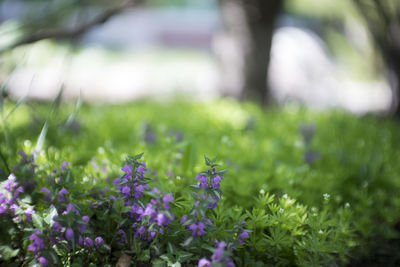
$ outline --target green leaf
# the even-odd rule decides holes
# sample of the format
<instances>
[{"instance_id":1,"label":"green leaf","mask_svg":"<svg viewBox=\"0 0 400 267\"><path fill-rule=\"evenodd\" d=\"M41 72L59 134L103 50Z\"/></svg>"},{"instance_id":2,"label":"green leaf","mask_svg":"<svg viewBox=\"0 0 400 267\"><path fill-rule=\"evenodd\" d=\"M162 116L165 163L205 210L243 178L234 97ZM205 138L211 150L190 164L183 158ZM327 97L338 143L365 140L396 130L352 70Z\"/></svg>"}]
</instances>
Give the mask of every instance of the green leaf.
<instances>
[{"instance_id":1,"label":"green leaf","mask_svg":"<svg viewBox=\"0 0 400 267\"><path fill-rule=\"evenodd\" d=\"M0 246L0 259L6 261L11 259L17 256L19 252L19 249L13 249L9 246Z\"/></svg>"},{"instance_id":2,"label":"green leaf","mask_svg":"<svg viewBox=\"0 0 400 267\"><path fill-rule=\"evenodd\" d=\"M187 171L192 170L196 163L196 154L194 145L191 143L187 143L185 146L181 163L182 172L186 173Z\"/></svg>"},{"instance_id":3,"label":"green leaf","mask_svg":"<svg viewBox=\"0 0 400 267\"><path fill-rule=\"evenodd\" d=\"M35 148L33 152L33 156L36 157L42 149L46 136L48 129L48 122L47 119L43 126L37 141Z\"/></svg>"},{"instance_id":4,"label":"green leaf","mask_svg":"<svg viewBox=\"0 0 400 267\"><path fill-rule=\"evenodd\" d=\"M167 252L170 254L174 255L175 254L175 250L173 245L169 242L168 241L167 248Z\"/></svg>"},{"instance_id":5,"label":"green leaf","mask_svg":"<svg viewBox=\"0 0 400 267\"><path fill-rule=\"evenodd\" d=\"M190 259L193 255L192 253L187 252L183 251L181 251L176 254L178 255L177 260L180 262L184 262Z\"/></svg>"},{"instance_id":6,"label":"green leaf","mask_svg":"<svg viewBox=\"0 0 400 267\"><path fill-rule=\"evenodd\" d=\"M192 241L193 241L193 237L191 236L185 240L181 245L185 247L185 246L189 246Z\"/></svg>"},{"instance_id":7,"label":"green leaf","mask_svg":"<svg viewBox=\"0 0 400 267\"><path fill-rule=\"evenodd\" d=\"M33 213L35 214L32 214L32 221L35 227L41 230L45 229L44 228L43 223L43 218L39 215L37 213Z\"/></svg>"},{"instance_id":8,"label":"green leaf","mask_svg":"<svg viewBox=\"0 0 400 267\"><path fill-rule=\"evenodd\" d=\"M51 225L53 221L53 217L58 214L56 209L54 206L49 209L49 213L44 219L44 221L47 223L45 224Z\"/></svg>"}]
</instances>

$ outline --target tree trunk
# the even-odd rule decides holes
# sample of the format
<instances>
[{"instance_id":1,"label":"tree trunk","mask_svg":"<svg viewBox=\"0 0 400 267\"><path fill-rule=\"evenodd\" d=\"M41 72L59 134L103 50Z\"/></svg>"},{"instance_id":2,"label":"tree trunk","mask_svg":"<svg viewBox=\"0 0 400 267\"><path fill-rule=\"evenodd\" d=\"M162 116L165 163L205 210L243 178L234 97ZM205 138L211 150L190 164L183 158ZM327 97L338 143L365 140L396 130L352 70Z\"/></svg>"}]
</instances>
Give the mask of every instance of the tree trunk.
<instances>
[{"instance_id":1,"label":"tree trunk","mask_svg":"<svg viewBox=\"0 0 400 267\"><path fill-rule=\"evenodd\" d=\"M225 32L217 45L217 52L220 56L222 72L222 86L223 94L244 100L252 100L262 104L267 103L268 93L267 73L269 62L272 37L276 18L282 6L283 0L220 0L221 10L225 28Z\"/></svg>"}]
</instances>

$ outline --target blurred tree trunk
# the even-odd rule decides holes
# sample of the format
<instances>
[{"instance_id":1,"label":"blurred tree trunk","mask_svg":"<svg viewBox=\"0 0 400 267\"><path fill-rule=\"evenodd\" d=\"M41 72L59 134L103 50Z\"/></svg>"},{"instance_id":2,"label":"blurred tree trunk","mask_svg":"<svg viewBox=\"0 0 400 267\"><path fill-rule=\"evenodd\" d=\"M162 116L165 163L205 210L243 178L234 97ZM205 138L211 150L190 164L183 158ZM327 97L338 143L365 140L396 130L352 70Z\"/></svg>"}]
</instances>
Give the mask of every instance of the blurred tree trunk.
<instances>
[{"instance_id":1,"label":"blurred tree trunk","mask_svg":"<svg viewBox=\"0 0 400 267\"><path fill-rule=\"evenodd\" d=\"M380 52L385 63L392 92L392 96L391 111L395 116L400 117L400 37L400 1L384 0L353 0L360 13L365 20L374 41Z\"/></svg>"},{"instance_id":2,"label":"blurred tree trunk","mask_svg":"<svg viewBox=\"0 0 400 267\"><path fill-rule=\"evenodd\" d=\"M269 62L272 37L276 19L282 6L283 0L220 0L220 4L222 16L225 28L224 34L217 40L216 47L217 53L221 61L223 94L244 100L252 100L262 104L266 104L268 97L268 92L267 73Z\"/></svg>"}]
</instances>

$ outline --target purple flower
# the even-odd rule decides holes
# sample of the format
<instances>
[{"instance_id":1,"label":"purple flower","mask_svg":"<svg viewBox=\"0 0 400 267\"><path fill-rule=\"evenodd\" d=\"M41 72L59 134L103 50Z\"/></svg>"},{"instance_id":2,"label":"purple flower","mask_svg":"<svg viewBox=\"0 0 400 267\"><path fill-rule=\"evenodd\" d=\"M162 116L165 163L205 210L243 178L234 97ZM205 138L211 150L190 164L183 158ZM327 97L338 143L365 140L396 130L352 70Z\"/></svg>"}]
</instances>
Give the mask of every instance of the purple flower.
<instances>
[{"instance_id":1,"label":"purple flower","mask_svg":"<svg viewBox=\"0 0 400 267\"><path fill-rule=\"evenodd\" d=\"M31 221L32 219L32 214L36 213L35 212L33 208L29 207L25 212L25 213L27 220L27 221Z\"/></svg>"},{"instance_id":2,"label":"purple flower","mask_svg":"<svg viewBox=\"0 0 400 267\"><path fill-rule=\"evenodd\" d=\"M83 233L86 229L86 225L79 225L78 228L79 233Z\"/></svg>"},{"instance_id":3,"label":"purple flower","mask_svg":"<svg viewBox=\"0 0 400 267\"><path fill-rule=\"evenodd\" d=\"M211 199L215 200L209 203L208 204L208 208L214 209L217 205L219 201L218 197L214 196L211 197L210 195L208 198Z\"/></svg>"},{"instance_id":4,"label":"purple flower","mask_svg":"<svg viewBox=\"0 0 400 267\"><path fill-rule=\"evenodd\" d=\"M37 259L40 265L43 266L47 266L48 264L48 263L47 259L43 257L40 257Z\"/></svg>"},{"instance_id":5,"label":"purple flower","mask_svg":"<svg viewBox=\"0 0 400 267\"><path fill-rule=\"evenodd\" d=\"M205 176L203 175L199 175L194 178L200 181L199 187L202 188L207 188L208 186L208 178Z\"/></svg>"},{"instance_id":6,"label":"purple flower","mask_svg":"<svg viewBox=\"0 0 400 267\"><path fill-rule=\"evenodd\" d=\"M212 267L211 262L205 258L201 258L203 259L200 259L198 263L198 267Z\"/></svg>"},{"instance_id":7,"label":"purple flower","mask_svg":"<svg viewBox=\"0 0 400 267\"><path fill-rule=\"evenodd\" d=\"M139 185L135 186L135 197L138 198L142 197L144 190L145 187L142 185Z\"/></svg>"},{"instance_id":8,"label":"purple flower","mask_svg":"<svg viewBox=\"0 0 400 267\"><path fill-rule=\"evenodd\" d=\"M76 215L80 214L79 213L76 209L74 205L70 203L67 205L66 212L67 214L71 212L71 211L75 212Z\"/></svg>"},{"instance_id":9,"label":"purple flower","mask_svg":"<svg viewBox=\"0 0 400 267\"><path fill-rule=\"evenodd\" d=\"M148 236L148 241L151 242L154 238L156 234L156 232L152 231L154 232L150 232Z\"/></svg>"},{"instance_id":10,"label":"purple flower","mask_svg":"<svg viewBox=\"0 0 400 267\"><path fill-rule=\"evenodd\" d=\"M160 193L159 189L156 187L155 186L152 190L153 193L158 194Z\"/></svg>"},{"instance_id":11,"label":"purple flower","mask_svg":"<svg viewBox=\"0 0 400 267\"><path fill-rule=\"evenodd\" d=\"M121 170L125 172L126 172L125 177L128 178L132 178L132 165L125 164L123 168Z\"/></svg>"},{"instance_id":12,"label":"purple flower","mask_svg":"<svg viewBox=\"0 0 400 267\"><path fill-rule=\"evenodd\" d=\"M183 215L180 221L181 225L182 224L186 221L187 217L187 215Z\"/></svg>"},{"instance_id":13,"label":"purple flower","mask_svg":"<svg viewBox=\"0 0 400 267\"><path fill-rule=\"evenodd\" d=\"M63 228L61 224L59 222L55 221L52 226L53 231L58 232L60 232Z\"/></svg>"},{"instance_id":14,"label":"purple flower","mask_svg":"<svg viewBox=\"0 0 400 267\"><path fill-rule=\"evenodd\" d=\"M121 229L119 229L117 233L117 234L121 236L120 238L120 242L122 243L126 243L127 241L126 237L126 233Z\"/></svg>"},{"instance_id":15,"label":"purple flower","mask_svg":"<svg viewBox=\"0 0 400 267\"><path fill-rule=\"evenodd\" d=\"M151 221L155 220L156 216L157 216L157 212L156 211L153 207L152 204L148 203L145 210L144 211L142 215L142 217L149 216Z\"/></svg>"},{"instance_id":16,"label":"purple flower","mask_svg":"<svg viewBox=\"0 0 400 267\"><path fill-rule=\"evenodd\" d=\"M212 180L212 184L213 188L220 188L220 183L222 180L220 176L218 175L217 175L210 180Z\"/></svg>"},{"instance_id":17,"label":"purple flower","mask_svg":"<svg viewBox=\"0 0 400 267\"><path fill-rule=\"evenodd\" d=\"M172 195L171 194L167 194L163 197L163 201L164 207L165 209L169 209L170 208L169 203L173 201L174 199Z\"/></svg>"},{"instance_id":18,"label":"purple flower","mask_svg":"<svg viewBox=\"0 0 400 267\"><path fill-rule=\"evenodd\" d=\"M95 244L96 248L100 247L104 242L103 238L99 236L95 238Z\"/></svg>"},{"instance_id":19,"label":"purple flower","mask_svg":"<svg viewBox=\"0 0 400 267\"><path fill-rule=\"evenodd\" d=\"M28 246L28 250L31 251L36 254L38 251L44 249L44 241L41 237L37 236L42 233L40 230L36 230L35 233L31 234L30 238L28 238L32 241L34 241Z\"/></svg>"},{"instance_id":20,"label":"purple flower","mask_svg":"<svg viewBox=\"0 0 400 267\"><path fill-rule=\"evenodd\" d=\"M197 225L195 223L191 223L193 224L190 224L188 228L192 231L192 236L195 237L196 235Z\"/></svg>"},{"instance_id":21,"label":"purple flower","mask_svg":"<svg viewBox=\"0 0 400 267\"><path fill-rule=\"evenodd\" d=\"M142 162L140 166L137 168L137 172L142 176L140 177L144 177L144 174L148 171L147 168L146 164L143 162Z\"/></svg>"},{"instance_id":22,"label":"purple flower","mask_svg":"<svg viewBox=\"0 0 400 267\"><path fill-rule=\"evenodd\" d=\"M0 206L0 214L6 214L7 213L7 209L8 209L6 204L5 203L1 203Z\"/></svg>"},{"instance_id":23,"label":"purple flower","mask_svg":"<svg viewBox=\"0 0 400 267\"><path fill-rule=\"evenodd\" d=\"M17 198L19 194L24 192L24 191L23 187L19 186L15 191L14 193L14 197Z\"/></svg>"},{"instance_id":24,"label":"purple flower","mask_svg":"<svg viewBox=\"0 0 400 267\"><path fill-rule=\"evenodd\" d=\"M162 213L158 213L157 216L157 225L159 226L166 225L168 224L168 220L167 216Z\"/></svg>"},{"instance_id":25,"label":"purple flower","mask_svg":"<svg viewBox=\"0 0 400 267\"><path fill-rule=\"evenodd\" d=\"M82 220L86 222L87 223L88 223L90 219L89 218L89 217L85 215L85 216L82 217Z\"/></svg>"},{"instance_id":26,"label":"purple flower","mask_svg":"<svg viewBox=\"0 0 400 267\"><path fill-rule=\"evenodd\" d=\"M131 190L131 189L128 185L124 185L126 186L123 186L121 191L122 193L125 197L129 197Z\"/></svg>"},{"instance_id":27,"label":"purple flower","mask_svg":"<svg viewBox=\"0 0 400 267\"><path fill-rule=\"evenodd\" d=\"M61 165L60 169L63 171L65 171L67 166L70 166L70 163L66 161L64 161Z\"/></svg>"},{"instance_id":28,"label":"purple flower","mask_svg":"<svg viewBox=\"0 0 400 267\"><path fill-rule=\"evenodd\" d=\"M240 244L243 244L245 241L245 239L249 238L249 234L248 233L244 231L245 232L243 232L240 234L238 239Z\"/></svg>"},{"instance_id":29,"label":"purple flower","mask_svg":"<svg viewBox=\"0 0 400 267\"><path fill-rule=\"evenodd\" d=\"M224 252L225 246L226 248L226 243L223 241L217 243L217 248L211 258L213 262L221 262Z\"/></svg>"},{"instance_id":30,"label":"purple flower","mask_svg":"<svg viewBox=\"0 0 400 267\"><path fill-rule=\"evenodd\" d=\"M21 149L21 151L20 149L18 153L21 157L23 162L27 162L27 157L24 151Z\"/></svg>"},{"instance_id":31,"label":"purple flower","mask_svg":"<svg viewBox=\"0 0 400 267\"><path fill-rule=\"evenodd\" d=\"M13 216L14 216L16 211L19 207L17 204L11 204L9 208Z\"/></svg>"},{"instance_id":32,"label":"purple flower","mask_svg":"<svg viewBox=\"0 0 400 267\"><path fill-rule=\"evenodd\" d=\"M93 240L91 238L87 237L84 239L84 246L89 247L93 247Z\"/></svg>"},{"instance_id":33,"label":"purple flower","mask_svg":"<svg viewBox=\"0 0 400 267\"><path fill-rule=\"evenodd\" d=\"M51 195L51 193L49 189L45 187L43 187L40 192L45 193L46 193L46 201L50 201Z\"/></svg>"},{"instance_id":34,"label":"purple flower","mask_svg":"<svg viewBox=\"0 0 400 267\"><path fill-rule=\"evenodd\" d=\"M199 222L197 226L197 231L198 229L197 235L200 236L205 234L207 232L203 231L205 230L205 224L203 222Z\"/></svg>"},{"instance_id":35,"label":"purple flower","mask_svg":"<svg viewBox=\"0 0 400 267\"><path fill-rule=\"evenodd\" d=\"M82 236L79 236L78 239L78 245L82 246L83 244L83 240Z\"/></svg>"},{"instance_id":36,"label":"purple flower","mask_svg":"<svg viewBox=\"0 0 400 267\"><path fill-rule=\"evenodd\" d=\"M146 228L144 226L140 226L142 227L138 228L135 234L135 237L143 238L144 232L145 234Z\"/></svg>"},{"instance_id":37,"label":"purple flower","mask_svg":"<svg viewBox=\"0 0 400 267\"><path fill-rule=\"evenodd\" d=\"M65 236L67 240L71 241L74 237L74 233L72 229L73 228L67 228L66 233L65 231Z\"/></svg>"},{"instance_id":38,"label":"purple flower","mask_svg":"<svg viewBox=\"0 0 400 267\"><path fill-rule=\"evenodd\" d=\"M66 190L68 189L63 188L59 191L58 195L60 203L61 202L65 202L67 200L64 198L64 194L65 195L70 193Z\"/></svg>"},{"instance_id":39,"label":"purple flower","mask_svg":"<svg viewBox=\"0 0 400 267\"><path fill-rule=\"evenodd\" d=\"M18 183L16 183L16 177L15 175L11 173L8 178L4 185L4 189L5 189L9 192L13 191L18 185Z\"/></svg>"}]
</instances>

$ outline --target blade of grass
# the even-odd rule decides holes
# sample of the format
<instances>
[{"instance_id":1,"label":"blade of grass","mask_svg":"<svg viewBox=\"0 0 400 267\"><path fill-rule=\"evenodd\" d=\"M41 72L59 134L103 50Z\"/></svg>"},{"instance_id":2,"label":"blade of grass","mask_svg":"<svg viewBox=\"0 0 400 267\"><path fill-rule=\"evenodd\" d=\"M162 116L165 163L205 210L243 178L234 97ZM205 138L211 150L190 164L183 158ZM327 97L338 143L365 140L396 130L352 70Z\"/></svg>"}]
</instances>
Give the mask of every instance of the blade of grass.
<instances>
[{"instance_id":1,"label":"blade of grass","mask_svg":"<svg viewBox=\"0 0 400 267\"><path fill-rule=\"evenodd\" d=\"M48 126L50 121L56 110L60 105L61 101L61 97L64 89L64 85L62 85L55 99L52 104L50 112L43 126L37 141L35 148L33 152L33 158L35 159L42 149L45 141L48 130Z\"/></svg>"},{"instance_id":2,"label":"blade of grass","mask_svg":"<svg viewBox=\"0 0 400 267\"><path fill-rule=\"evenodd\" d=\"M65 129L69 128L75 119L82 104L82 95L81 90L79 96L79 97L76 103L74 111L71 113L66 122L64 125L64 129Z\"/></svg>"}]
</instances>

